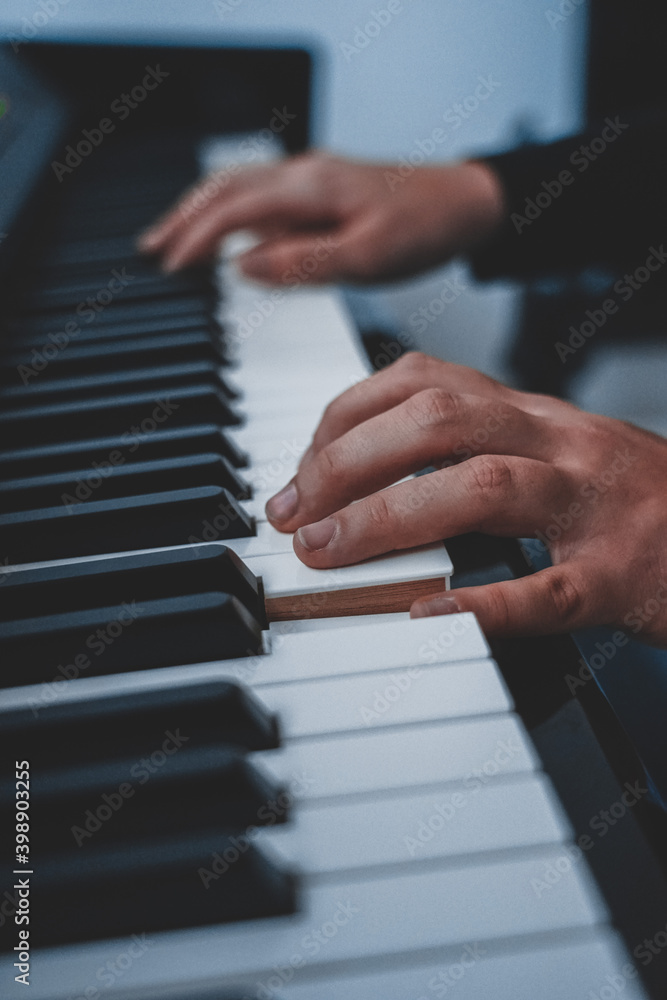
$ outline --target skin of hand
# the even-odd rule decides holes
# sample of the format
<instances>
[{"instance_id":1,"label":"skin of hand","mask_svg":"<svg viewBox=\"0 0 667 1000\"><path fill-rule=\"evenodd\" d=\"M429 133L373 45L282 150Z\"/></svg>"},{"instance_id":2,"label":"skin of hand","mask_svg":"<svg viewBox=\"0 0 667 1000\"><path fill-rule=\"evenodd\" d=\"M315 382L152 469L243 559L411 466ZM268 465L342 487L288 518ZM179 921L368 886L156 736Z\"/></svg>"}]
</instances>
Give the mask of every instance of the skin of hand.
<instances>
[{"instance_id":1,"label":"skin of hand","mask_svg":"<svg viewBox=\"0 0 667 1000\"><path fill-rule=\"evenodd\" d=\"M552 634L598 624L614 625L650 644L667 646L667 441L627 423L587 413L556 398L516 391L470 369L412 353L337 397L328 407L293 480L267 503L267 516L277 529L294 533L294 548L301 561L314 568L331 568L472 531L512 537L536 537L548 546L553 566L521 579L455 590L420 599L410 608L413 617L472 610L488 636ZM396 481L430 465L436 470L406 482Z\"/></svg>"},{"instance_id":2,"label":"skin of hand","mask_svg":"<svg viewBox=\"0 0 667 1000\"><path fill-rule=\"evenodd\" d=\"M357 282L380 281L411 275L466 251L490 237L504 215L502 186L491 168L480 161L415 169L403 177L396 165L358 162L315 151L268 165L249 167L233 173L222 171L207 178L184 195L180 202L138 238L139 251L161 255L163 268L170 272L212 256L225 236L239 230L253 230L260 238L260 244L239 257L238 264L246 277L277 284L294 284L296 274L304 281L319 283L341 280ZM300 266L305 260L317 262L307 271Z\"/></svg>"}]
</instances>

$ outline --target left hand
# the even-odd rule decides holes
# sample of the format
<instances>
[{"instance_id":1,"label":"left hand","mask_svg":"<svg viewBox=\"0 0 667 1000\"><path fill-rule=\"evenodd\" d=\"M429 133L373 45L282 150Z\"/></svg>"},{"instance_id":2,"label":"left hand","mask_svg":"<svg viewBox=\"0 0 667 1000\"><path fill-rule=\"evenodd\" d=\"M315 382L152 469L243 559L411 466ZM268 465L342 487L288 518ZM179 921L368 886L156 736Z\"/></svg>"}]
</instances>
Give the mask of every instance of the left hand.
<instances>
[{"instance_id":1,"label":"left hand","mask_svg":"<svg viewBox=\"0 0 667 1000\"><path fill-rule=\"evenodd\" d=\"M473 610L487 635L550 634L596 624L610 624L637 633L641 640L667 646L667 441L626 423L586 413L556 398L517 392L473 370L413 353L345 392L330 404L293 481L267 504L267 515L276 528L295 533L294 548L300 559L311 567L328 568L474 531L512 537L546 538L553 566L521 579L456 590L415 601L412 616ZM396 481L429 465L438 470L401 484Z\"/></svg>"}]
</instances>

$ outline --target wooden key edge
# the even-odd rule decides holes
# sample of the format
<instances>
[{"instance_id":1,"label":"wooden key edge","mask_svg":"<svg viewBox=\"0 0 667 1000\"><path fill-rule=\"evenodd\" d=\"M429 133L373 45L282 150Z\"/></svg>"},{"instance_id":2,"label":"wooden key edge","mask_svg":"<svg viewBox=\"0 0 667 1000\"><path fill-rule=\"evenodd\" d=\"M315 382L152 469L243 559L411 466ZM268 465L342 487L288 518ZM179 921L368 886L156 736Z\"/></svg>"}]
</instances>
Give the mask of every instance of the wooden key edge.
<instances>
[{"instance_id":1,"label":"wooden key edge","mask_svg":"<svg viewBox=\"0 0 667 1000\"><path fill-rule=\"evenodd\" d=\"M415 599L448 589L448 576L355 588L351 588L266 598L265 605L269 622L276 622L317 618L326 618L399 612L407 612Z\"/></svg>"}]
</instances>

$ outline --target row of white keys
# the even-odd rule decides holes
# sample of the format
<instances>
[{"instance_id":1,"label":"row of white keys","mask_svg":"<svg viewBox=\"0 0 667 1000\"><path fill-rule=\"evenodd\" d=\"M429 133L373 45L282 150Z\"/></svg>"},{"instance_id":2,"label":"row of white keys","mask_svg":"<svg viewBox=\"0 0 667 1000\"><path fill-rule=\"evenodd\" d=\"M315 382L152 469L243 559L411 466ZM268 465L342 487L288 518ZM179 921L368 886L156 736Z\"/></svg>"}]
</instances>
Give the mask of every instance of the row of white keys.
<instances>
[{"instance_id":1,"label":"row of white keys","mask_svg":"<svg viewBox=\"0 0 667 1000\"><path fill-rule=\"evenodd\" d=\"M508 955L518 946L503 939L529 936L518 947L528 948L534 935L558 935L565 928L591 928L604 914L585 871L572 872L557 893L537 895L531 885L563 857L562 842L571 834L545 778L536 772L538 763L492 661L483 658L489 650L471 615L445 620L367 622L344 628L312 628L283 635L273 654L261 659L268 669L264 683L254 682L255 693L286 713L284 750L253 755L260 766L294 789L296 826L260 833L265 849L300 864L305 876L304 909L298 916L240 926L157 936L143 969L158 979L172 953L181 956L171 978L184 972L198 981L212 975L225 984L270 975L273 966L288 963L307 935L331 921L340 904L355 908L352 936L341 933L313 956L306 976L329 977L328 963L337 965L336 975L350 975L352 961L406 953L419 963L429 948L450 949L475 939ZM419 714L395 703L401 717L383 712L375 729L361 733L340 704L347 681L357 685L355 694L366 698L376 683L382 691L412 666L414 687L425 680L433 696L441 699L443 721L432 722L424 700ZM475 717L456 718L455 698L465 697L466 665L474 688L476 670L486 667L496 700L464 705ZM404 839L454 809L445 833L411 857ZM303 732L308 725L305 704L297 705L302 688L325 684L329 697L313 704L313 726L318 723L321 733ZM159 686L179 668L114 679L127 688ZM91 945L84 960L103 962L106 944ZM107 678L92 678L82 683L98 694ZM56 983L63 953L55 953L51 981ZM71 972L77 971L76 951L67 948ZM294 711L287 705L289 686L295 690ZM204 666L191 669L195 677L206 671ZM188 956L195 950L196 972Z\"/></svg>"}]
</instances>

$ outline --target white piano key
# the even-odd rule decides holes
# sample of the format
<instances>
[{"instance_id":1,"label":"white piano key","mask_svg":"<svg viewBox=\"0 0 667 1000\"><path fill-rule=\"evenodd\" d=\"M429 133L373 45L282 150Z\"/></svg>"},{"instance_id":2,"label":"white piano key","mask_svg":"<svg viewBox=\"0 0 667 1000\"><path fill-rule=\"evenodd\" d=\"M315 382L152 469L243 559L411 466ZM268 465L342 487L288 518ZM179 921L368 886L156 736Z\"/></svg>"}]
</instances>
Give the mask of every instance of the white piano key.
<instances>
[{"instance_id":1,"label":"white piano key","mask_svg":"<svg viewBox=\"0 0 667 1000\"><path fill-rule=\"evenodd\" d=\"M268 461L255 462L248 467L243 469L243 477L253 488L256 494L266 494L267 497L275 494L289 481L297 474L300 458L291 457L275 459Z\"/></svg>"},{"instance_id":2,"label":"white piano key","mask_svg":"<svg viewBox=\"0 0 667 1000\"><path fill-rule=\"evenodd\" d=\"M318 415L311 413L294 413L281 416L274 421L266 419L257 420L249 423L225 428L225 434L240 450L248 452L254 459L268 454L271 458L281 450L283 440L305 440L308 446L318 425Z\"/></svg>"},{"instance_id":3,"label":"white piano key","mask_svg":"<svg viewBox=\"0 0 667 1000\"><path fill-rule=\"evenodd\" d=\"M372 728L510 711L513 706L497 667L491 659L444 666L432 666L316 680L254 688L255 693L268 708L279 716L284 737L290 739L323 733L365 731Z\"/></svg>"},{"instance_id":4,"label":"white piano key","mask_svg":"<svg viewBox=\"0 0 667 1000\"><path fill-rule=\"evenodd\" d=\"M251 464L290 461L294 455L299 459L310 445L314 428L306 427L287 434L276 433L274 428L266 437L253 442L250 457ZM225 428L225 435L232 439L239 433L240 428Z\"/></svg>"},{"instance_id":5,"label":"white piano key","mask_svg":"<svg viewBox=\"0 0 667 1000\"><path fill-rule=\"evenodd\" d=\"M371 730L362 734L318 736L289 743L278 750L253 753L253 763L276 781L294 789L296 799L323 799L335 796L365 795L375 791L407 788L460 780L465 788L487 785L499 774L535 771L539 766L539 761L518 717L512 714L475 719Z\"/></svg>"},{"instance_id":6,"label":"white piano key","mask_svg":"<svg viewBox=\"0 0 667 1000\"><path fill-rule=\"evenodd\" d=\"M257 830L252 841L259 847L268 846L272 855L287 867L314 874L349 871L391 864L407 865L416 860L453 858L457 856L563 842L572 836L572 831L548 779L542 774L520 774L468 789L451 785L387 796L370 795L363 800L348 800L326 805L302 802L290 817L290 823Z\"/></svg>"},{"instance_id":7,"label":"white piano key","mask_svg":"<svg viewBox=\"0 0 667 1000\"><path fill-rule=\"evenodd\" d=\"M337 627L334 618L327 629L325 642L321 639L322 628L300 628L301 623L282 622L280 631L262 633L270 649L262 655L89 678L84 677L54 685L33 685L7 689L2 692L2 703L8 707L45 706L56 699L61 702L82 698L103 697L111 693L130 694L135 691L159 690L166 687L198 680L231 679L251 687L314 678L479 659L489 657L489 648L473 614L466 613L449 617L411 620L406 616L369 616L365 622L348 627Z\"/></svg>"},{"instance_id":8,"label":"white piano key","mask_svg":"<svg viewBox=\"0 0 667 1000\"><path fill-rule=\"evenodd\" d=\"M487 942L471 941L462 946L444 951L439 959L405 965L386 959L380 968L371 968L360 972L351 968L312 976L304 975L287 965L276 975L281 997L285 1000L375 1000L426 1000L430 997L442 998L450 995L458 1000L583 1000L604 997L622 996L623 1000L649 1000L621 940L608 930L579 931L579 940L566 942L559 935L530 948L504 949L500 952ZM248 984L248 992L252 997L253 984ZM634 970L628 978L627 966Z\"/></svg>"},{"instance_id":9,"label":"white piano key","mask_svg":"<svg viewBox=\"0 0 667 1000\"><path fill-rule=\"evenodd\" d=\"M296 401L298 409L305 405L318 410L320 414L341 389L341 375L331 370L305 373L299 368L276 371L275 366L268 366L266 371L253 371L251 380L245 385L241 373L232 381L224 368L225 377L232 387L238 387L241 395L236 408L240 411L266 419L267 415L293 413ZM310 375L307 382L305 374Z\"/></svg>"},{"instance_id":10,"label":"white piano key","mask_svg":"<svg viewBox=\"0 0 667 1000\"><path fill-rule=\"evenodd\" d=\"M245 538L225 540L223 544L235 552L245 563L251 558L260 556L283 555L288 553L296 559L293 549L293 535L277 531L268 521L258 521L256 525L256 535Z\"/></svg>"},{"instance_id":11,"label":"white piano key","mask_svg":"<svg viewBox=\"0 0 667 1000\"><path fill-rule=\"evenodd\" d=\"M323 643L320 629L283 631L278 637L274 631L269 656L235 660L234 665L248 665L247 680L252 686L322 677L422 666L431 663L454 663L459 661L484 659L490 656L489 647L473 614L465 613L458 615L417 619L401 618L395 621L371 621L353 628L330 628Z\"/></svg>"},{"instance_id":12,"label":"white piano key","mask_svg":"<svg viewBox=\"0 0 667 1000\"><path fill-rule=\"evenodd\" d=\"M124 990L166 982L170 991L214 981L218 989L237 987L242 982L244 996L266 996L267 983L280 967L292 969L295 983L319 968L330 972L354 961L363 963L399 953L406 955L432 949L451 949L452 956L469 942L494 942L502 946L504 939L567 930L590 931L607 916L605 908L585 868L572 869L550 892L538 896L532 885L560 856L558 848L535 849L525 858L395 875L337 880L324 885L304 885L303 911L297 915L194 930L150 935L150 946L122 977ZM84 995L96 972L128 945L122 939L48 951L34 956L31 980L33 1000L56 1000L72 995ZM201 891L225 891L224 875ZM11 957L0 964L0 973L9 976Z\"/></svg>"},{"instance_id":13,"label":"white piano key","mask_svg":"<svg viewBox=\"0 0 667 1000\"><path fill-rule=\"evenodd\" d=\"M453 571L452 563L444 545L440 542L418 548L389 553L354 565L325 570L312 569L304 564L294 553L250 557L245 560L248 567L256 576L261 576L267 597L285 597L306 594L322 594L332 591L379 586L421 580L434 579L434 589L442 589L440 582L444 577L447 586Z\"/></svg>"}]
</instances>

